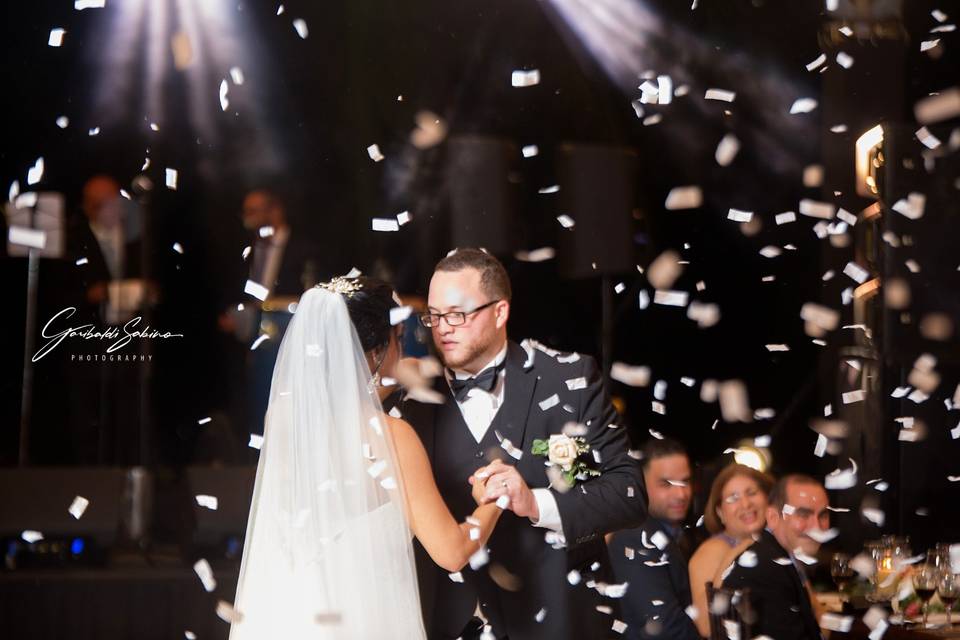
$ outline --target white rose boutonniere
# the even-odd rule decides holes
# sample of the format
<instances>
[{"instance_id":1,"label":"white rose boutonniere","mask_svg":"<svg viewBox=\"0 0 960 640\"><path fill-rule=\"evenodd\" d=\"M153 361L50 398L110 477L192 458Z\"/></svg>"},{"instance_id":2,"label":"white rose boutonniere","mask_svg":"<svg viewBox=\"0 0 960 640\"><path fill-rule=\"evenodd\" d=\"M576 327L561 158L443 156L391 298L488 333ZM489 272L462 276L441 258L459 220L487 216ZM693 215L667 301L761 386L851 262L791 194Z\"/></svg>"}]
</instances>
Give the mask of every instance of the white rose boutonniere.
<instances>
[{"instance_id":1,"label":"white rose boutonniere","mask_svg":"<svg viewBox=\"0 0 960 640\"><path fill-rule=\"evenodd\" d=\"M589 468L585 462L579 460L579 456L590 451L590 445L582 438L569 436L561 434L552 434L548 440L534 439L531 448L531 454L548 457L547 466L558 466L562 471L562 475L568 486L573 487L577 480L585 480L590 477L600 475L599 471Z\"/></svg>"}]
</instances>

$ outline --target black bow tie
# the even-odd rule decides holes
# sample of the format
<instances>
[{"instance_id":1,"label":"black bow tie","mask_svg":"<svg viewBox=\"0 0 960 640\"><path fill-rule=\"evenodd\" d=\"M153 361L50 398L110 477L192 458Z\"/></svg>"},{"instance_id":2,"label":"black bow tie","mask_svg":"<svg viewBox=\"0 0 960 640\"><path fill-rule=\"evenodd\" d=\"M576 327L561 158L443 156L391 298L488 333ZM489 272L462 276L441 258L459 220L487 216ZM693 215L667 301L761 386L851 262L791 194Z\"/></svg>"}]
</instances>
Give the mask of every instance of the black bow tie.
<instances>
[{"instance_id":1,"label":"black bow tie","mask_svg":"<svg viewBox=\"0 0 960 640\"><path fill-rule=\"evenodd\" d=\"M475 376L465 379L458 379L452 371L450 383L451 388L454 393L457 402L463 402L466 398L470 390L474 388L479 388L491 393L496 385L498 375L503 366L502 362L501 364L485 369Z\"/></svg>"}]
</instances>

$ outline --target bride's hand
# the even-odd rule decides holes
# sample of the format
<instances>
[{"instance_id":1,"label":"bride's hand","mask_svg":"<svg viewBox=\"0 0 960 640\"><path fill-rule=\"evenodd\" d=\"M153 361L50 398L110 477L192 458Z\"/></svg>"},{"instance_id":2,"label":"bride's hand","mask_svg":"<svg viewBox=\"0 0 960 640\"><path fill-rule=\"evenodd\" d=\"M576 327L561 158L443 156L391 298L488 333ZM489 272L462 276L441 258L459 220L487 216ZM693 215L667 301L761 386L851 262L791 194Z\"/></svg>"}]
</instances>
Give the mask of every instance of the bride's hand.
<instances>
[{"instance_id":1,"label":"bride's hand","mask_svg":"<svg viewBox=\"0 0 960 640\"><path fill-rule=\"evenodd\" d=\"M486 502L485 498L486 492L486 477L478 477L476 474L469 477L469 482L472 486L472 496L478 506L482 505Z\"/></svg>"}]
</instances>

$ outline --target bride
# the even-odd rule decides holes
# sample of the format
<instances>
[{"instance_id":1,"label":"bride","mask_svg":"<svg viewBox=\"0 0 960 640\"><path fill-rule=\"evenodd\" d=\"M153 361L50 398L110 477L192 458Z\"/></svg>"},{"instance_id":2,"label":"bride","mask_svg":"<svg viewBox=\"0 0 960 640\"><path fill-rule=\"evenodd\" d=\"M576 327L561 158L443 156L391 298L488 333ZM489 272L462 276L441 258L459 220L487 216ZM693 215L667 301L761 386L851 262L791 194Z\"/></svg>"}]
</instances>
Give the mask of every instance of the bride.
<instances>
[{"instance_id":1,"label":"bride","mask_svg":"<svg viewBox=\"0 0 960 640\"><path fill-rule=\"evenodd\" d=\"M439 494L425 450L410 424L382 413L381 401L389 392L378 384L381 375L390 375L400 356L397 332L388 319L395 305L391 288L378 280L341 277L305 292L281 344L273 376L234 609L230 640L302 639L426 638L421 619L411 535L415 535L436 563L451 572L459 571L487 541L502 511L493 503L478 507L467 523L457 524ZM485 490L483 479L473 478L473 495L479 502Z\"/></svg>"}]
</instances>

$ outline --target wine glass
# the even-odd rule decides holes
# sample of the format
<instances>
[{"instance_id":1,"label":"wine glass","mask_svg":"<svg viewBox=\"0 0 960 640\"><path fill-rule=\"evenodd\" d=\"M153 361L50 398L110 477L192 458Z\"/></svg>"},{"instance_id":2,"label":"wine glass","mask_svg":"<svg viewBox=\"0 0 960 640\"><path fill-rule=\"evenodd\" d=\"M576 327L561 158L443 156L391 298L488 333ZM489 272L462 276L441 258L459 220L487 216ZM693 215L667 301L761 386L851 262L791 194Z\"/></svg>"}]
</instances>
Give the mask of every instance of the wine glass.
<instances>
[{"instance_id":1,"label":"wine glass","mask_svg":"<svg viewBox=\"0 0 960 640\"><path fill-rule=\"evenodd\" d=\"M937 588L937 592L940 599L946 609L946 625L948 629L952 627L952 610L953 606L960 597L960 576L952 573L948 570L942 572Z\"/></svg>"},{"instance_id":2,"label":"wine glass","mask_svg":"<svg viewBox=\"0 0 960 640\"><path fill-rule=\"evenodd\" d=\"M923 628L927 628L927 624L929 605L929 601L937 591L940 578L942 574L936 565L932 562L926 562L918 569L913 578L914 588L917 595L923 603L923 613L922 624Z\"/></svg>"},{"instance_id":3,"label":"wine glass","mask_svg":"<svg viewBox=\"0 0 960 640\"><path fill-rule=\"evenodd\" d=\"M847 554L841 553L834 553L831 559L831 575L844 601L847 599L845 594L847 587L854 577L855 572L850 565L850 558Z\"/></svg>"}]
</instances>

